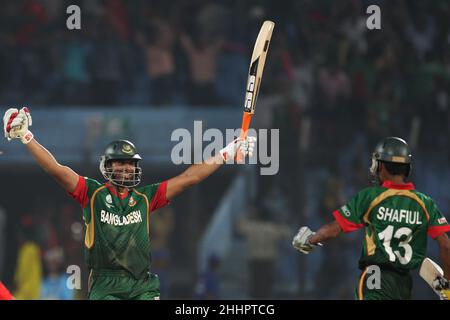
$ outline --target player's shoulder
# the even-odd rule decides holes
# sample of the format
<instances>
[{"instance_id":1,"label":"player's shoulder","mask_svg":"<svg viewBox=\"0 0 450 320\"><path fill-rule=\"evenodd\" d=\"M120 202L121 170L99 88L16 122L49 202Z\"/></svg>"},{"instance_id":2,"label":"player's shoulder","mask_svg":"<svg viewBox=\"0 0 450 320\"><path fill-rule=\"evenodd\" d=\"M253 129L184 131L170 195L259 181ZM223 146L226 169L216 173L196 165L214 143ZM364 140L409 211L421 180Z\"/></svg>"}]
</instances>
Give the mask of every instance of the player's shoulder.
<instances>
[{"instance_id":1,"label":"player's shoulder","mask_svg":"<svg viewBox=\"0 0 450 320\"><path fill-rule=\"evenodd\" d=\"M104 182L100 182L97 180L86 176L82 176L82 177L85 181L88 186L97 187L99 187L105 184Z\"/></svg>"},{"instance_id":2,"label":"player's shoulder","mask_svg":"<svg viewBox=\"0 0 450 320\"><path fill-rule=\"evenodd\" d=\"M148 192L150 185L144 185L140 186L137 186L131 189L137 193L146 193L147 190Z\"/></svg>"},{"instance_id":3,"label":"player's shoulder","mask_svg":"<svg viewBox=\"0 0 450 320\"><path fill-rule=\"evenodd\" d=\"M163 182L158 182L154 183L148 184L142 186L136 187L133 189L139 193L150 195L151 195L155 194L162 183Z\"/></svg>"},{"instance_id":4,"label":"player's shoulder","mask_svg":"<svg viewBox=\"0 0 450 320\"><path fill-rule=\"evenodd\" d=\"M367 186L369 187L362 188L356 195L357 197L366 198L373 198L377 196L383 192L384 190L384 189L378 186Z\"/></svg>"},{"instance_id":5,"label":"player's shoulder","mask_svg":"<svg viewBox=\"0 0 450 320\"><path fill-rule=\"evenodd\" d=\"M428 205L432 205L436 203L435 202L432 197L419 191L415 190L411 190L416 196L426 204Z\"/></svg>"},{"instance_id":6,"label":"player's shoulder","mask_svg":"<svg viewBox=\"0 0 450 320\"><path fill-rule=\"evenodd\" d=\"M148 192L148 191L158 187L159 183L154 183L150 184L147 184L135 187L134 188L135 191L142 193Z\"/></svg>"},{"instance_id":7,"label":"player's shoulder","mask_svg":"<svg viewBox=\"0 0 450 320\"><path fill-rule=\"evenodd\" d=\"M423 199L427 199L432 200L431 196L428 195L415 189L414 189L410 191L419 197Z\"/></svg>"},{"instance_id":8,"label":"player's shoulder","mask_svg":"<svg viewBox=\"0 0 450 320\"><path fill-rule=\"evenodd\" d=\"M352 200L353 201L359 205L364 207L365 206L369 206L373 201L375 199L381 194L385 191L385 189L377 186L369 186L359 190L354 196Z\"/></svg>"}]
</instances>

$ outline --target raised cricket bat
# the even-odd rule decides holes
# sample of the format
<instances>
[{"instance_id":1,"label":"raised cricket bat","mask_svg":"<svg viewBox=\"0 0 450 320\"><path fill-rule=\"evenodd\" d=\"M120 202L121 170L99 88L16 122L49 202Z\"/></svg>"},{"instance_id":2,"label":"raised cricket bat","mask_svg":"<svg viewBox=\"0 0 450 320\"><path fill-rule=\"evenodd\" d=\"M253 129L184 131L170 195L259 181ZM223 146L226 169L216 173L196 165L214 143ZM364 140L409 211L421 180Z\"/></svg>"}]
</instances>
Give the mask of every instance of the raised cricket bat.
<instances>
[{"instance_id":1,"label":"raised cricket bat","mask_svg":"<svg viewBox=\"0 0 450 320\"><path fill-rule=\"evenodd\" d=\"M271 39L273 30L275 25L274 22L268 20L263 23L256 40L253 51L249 68L244 105L244 110L241 128L240 138L245 139L253 115L255 110L256 101L258 96L263 72L267 53ZM242 157L239 152L237 156L238 163L242 161Z\"/></svg>"},{"instance_id":2,"label":"raised cricket bat","mask_svg":"<svg viewBox=\"0 0 450 320\"><path fill-rule=\"evenodd\" d=\"M442 269L439 265L429 258L425 258L422 263L420 269L419 273L420 275L440 298L442 300L449 300L450 296L450 289L445 289L439 290L435 288L435 284L436 280L440 277L444 278L444 274Z\"/></svg>"}]
</instances>

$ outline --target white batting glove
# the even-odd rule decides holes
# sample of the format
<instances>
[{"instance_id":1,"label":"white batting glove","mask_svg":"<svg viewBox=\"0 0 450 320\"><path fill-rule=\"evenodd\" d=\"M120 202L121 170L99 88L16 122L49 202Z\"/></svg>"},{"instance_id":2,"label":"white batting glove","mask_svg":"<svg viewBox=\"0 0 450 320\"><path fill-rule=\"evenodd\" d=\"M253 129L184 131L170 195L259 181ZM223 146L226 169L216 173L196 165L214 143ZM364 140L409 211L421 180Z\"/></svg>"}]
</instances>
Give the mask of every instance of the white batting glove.
<instances>
[{"instance_id":1,"label":"white batting glove","mask_svg":"<svg viewBox=\"0 0 450 320\"><path fill-rule=\"evenodd\" d=\"M32 120L31 115L27 107L23 107L19 112L16 108L11 108L6 111L4 117L4 130L5 136L9 141L12 139L21 139L22 143L26 144L30 142L33 138L33 134L28 129L32 124Z\"/></svg>"},{"instance_id":2,"label":"white batting glove","mask_svg":"<svg viewBox=\"0 0 450 320\"><path fill-rule=\"evenodd\" d=\"M4 128L4 134L8 141L11 141L11 137L10 137L9 133L11 129L11 124L15 117L18 115L19 111L17 108L9 108L5 113L3 118Z\"/></svg>"},{"instance_id":3,"label":"white batting glove","mask_svg":"<svg viewBox=\"0 0 450 320\"><path fill-rule=\"evenodd\" d=\"M247 156L252 157L255 145L257 138L252 136L249 136L242 140L239 138L235 139L224 148L219 151L223 159L227 163L232 163L236 160L238 153L241 153L243 159Z\"/></svg>"},{"instance_id":4,"label":"white batting glove","mask_svg":"<svg viewBox=\"0 0 450 320\"><path fill-rule=\"evenodd\" d=\"M298 232L293 239L292 244L294 248L305 254L308 254L314 249L315 245L311 244L308 240L316 233L312 231L309 228L304 226L300 228Z\"/></svg>"}]
</instances>

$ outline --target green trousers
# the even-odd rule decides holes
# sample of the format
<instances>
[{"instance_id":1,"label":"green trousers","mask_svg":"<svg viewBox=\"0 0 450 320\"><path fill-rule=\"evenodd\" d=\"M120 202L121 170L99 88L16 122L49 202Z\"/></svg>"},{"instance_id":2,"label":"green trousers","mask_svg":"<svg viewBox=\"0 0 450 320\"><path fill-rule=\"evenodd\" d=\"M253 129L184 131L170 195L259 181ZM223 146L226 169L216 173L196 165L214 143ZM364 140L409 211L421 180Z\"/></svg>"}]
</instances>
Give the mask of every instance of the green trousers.
<instances>
[{"instance_id":1,"label":"green trousers","mask_svg":"<svg viewBox=\"0 0 450 320\"><path fill-rule=\"evenodd\" d=\"M139 279L137 279L127 272L120 270L93 270L90 275L89 280L89 300L159 300L160 293L159 286L159 279L156 274L150 273Z\"/></svg>"},{"instance_id":2,"label":"green trousers","mask_svg":"<svg viewBox=\"0 0 450 320\"><path fill-rule=\"evenodd\" d=\"M412 276L408 273L403 273L387 269L380 267L379 282L376 281L374 277L377 274L373 273L371 274L367 273L367 268L362 272L359 278L356 290L356 300L411 300L412 282Z\"/></svg>"}]
</instances>

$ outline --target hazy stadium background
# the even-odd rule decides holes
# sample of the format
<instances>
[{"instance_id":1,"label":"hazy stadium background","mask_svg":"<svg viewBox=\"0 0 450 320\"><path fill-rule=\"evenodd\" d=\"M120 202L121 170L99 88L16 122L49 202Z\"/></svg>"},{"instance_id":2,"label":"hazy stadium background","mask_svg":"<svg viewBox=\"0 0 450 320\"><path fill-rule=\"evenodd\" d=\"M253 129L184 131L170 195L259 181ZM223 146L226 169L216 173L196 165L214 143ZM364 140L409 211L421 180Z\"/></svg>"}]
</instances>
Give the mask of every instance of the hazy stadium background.
<instances>
[{"instance_id":1,"label":"hazy stadium background","mask_svg":"<svg viewBox=\"0 0 450 320\"><path fill-rule=\"evenodd\" d=\"M411 143L414 153L413 180L419 190L432 196L446 216L450 210L449 126L450 44L450 1L324 1L139 1L112 0L108 1L6 0L0 2L0 104L3 108L29 106L34 120L32 130L39 141L51 151L59 161L72 167L80 174L99 179L98 160L105 145L112 139L125 138L134 141L143 157L144 183L158 182L181 172L185 167L170 163L171 132L179 127L193 130L193 120L202 120L204 128L234 128L240 125L248 63L257 32L264 19L276 22L253 127L280 129L280 171L276 176L260 176L258 166L224 167L205 182L186 192L152 217L153 257L154 271L161 275L163 299L198 298L199 278L210 255L220 261L218 299L351 299L358 275L357 262L361 248L362 232L346 235L305 257L291 248L291 239L300 225L307 224L313 229L332 219L331 212L346 202L357 190L368 185L367 176L371 150L376 142L387 135L402 136ZM82 267L82 290L77 290L73 298L85 299L87 271L83 259L84 233L80 209L51 178L36 165L19 142L9 143L1 141L0 280L13 289L20 243L20 229L38 245L43 268L41 279L35 279L38 286L48 273L47 262L61 259L61 271L71 264ZM249 234L239 232L240 220L259 212L270 224L263 228L251 228L250 232L267 232L262 244L269 252L264 263L250 261L255 249L248 244ZM66 6L78 3L82 12L82 30L69 32L66 27ZM382 17L381 30L367 30L365 9L372 4L380 5ZM433 294L415 274L414 298L434 298ZM260 296L252 295L251 284L254 277L258 278ZM430 257L437 259L436 244L430 239ZM190 52L184 44L191 37L196 49Z\"/></svg>"}]
</instances>

